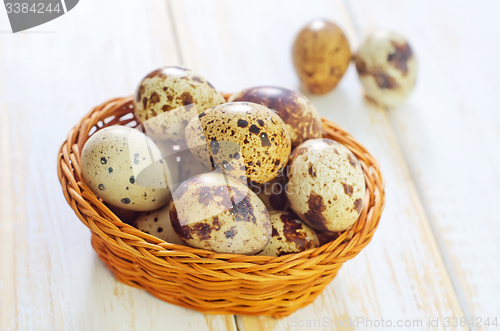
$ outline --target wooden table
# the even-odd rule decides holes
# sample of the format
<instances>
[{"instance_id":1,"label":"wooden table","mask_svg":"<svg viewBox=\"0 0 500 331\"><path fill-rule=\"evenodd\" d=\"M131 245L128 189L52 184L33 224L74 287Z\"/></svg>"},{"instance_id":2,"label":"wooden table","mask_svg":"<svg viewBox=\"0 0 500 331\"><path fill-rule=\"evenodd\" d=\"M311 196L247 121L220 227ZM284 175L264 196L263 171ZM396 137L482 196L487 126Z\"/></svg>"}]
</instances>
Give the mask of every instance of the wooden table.
<instances>
[{"instance_id":1,"label":"wooden table","mask_svg":"<svg viewBox=\"0 0 500 331\"><path fill-rule=\"evenodd\" d=\"M0 9L0 199L0 330L231 330L372 329L367 320L406 324L400 329L496 329L500 326L445 326L447 318L462 318L500 323L500 223L496 209L500 203L500 110L498 104L500 81L498 2L472 1L447 2L415 1L231 1L129 0L113 1L83 0L73 11L53 21L23 33L12 35L4 9ZM118 283L91 249L90 234L66 204L56 174L56 152L71 127L93 106L115 96L130 95L146 72L164 65L184 65L199 72L225 93L264 83L298 89L298 81L291 64L291 44L297 31L311 19L324 16L338 23L346 32L354 50L368 32L378 28L392 29L408 36L419 59L418 86L406 104L389 112L366 103L353 65L334 92L321 97L309 96L322 116L341 124L379 159L386 179L387 204L379 227L370 245L342 268L337 277L311 305L282 320L254 317L205 315L159 301L147 293ZM336 327L341 321L362 317L366 323ZM437 318L440 325L434 328L427 324Z\"/></svg>"}]
</instances>

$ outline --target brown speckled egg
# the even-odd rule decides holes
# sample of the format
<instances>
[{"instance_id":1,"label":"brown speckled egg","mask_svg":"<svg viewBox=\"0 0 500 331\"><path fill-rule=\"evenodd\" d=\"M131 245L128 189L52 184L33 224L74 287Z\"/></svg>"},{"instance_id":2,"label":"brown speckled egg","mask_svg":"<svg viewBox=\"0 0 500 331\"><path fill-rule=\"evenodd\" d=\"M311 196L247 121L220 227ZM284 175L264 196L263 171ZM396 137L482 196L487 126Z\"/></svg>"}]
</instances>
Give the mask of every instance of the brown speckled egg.
<instances>
[{"instance_id":1,"label":"brown speckled egg","mask_svg":"<svg viewBox=\"0 0 500 331\"><path fill-rule=\"evenodd\" d=\"M111 126L98 131L91 136L84 146L81 156L81 168L84 181L96 196L100 197L104 201L112 205L126 209L138 211L147 211L159 208L167 203L170 198L170 191L167 179L171 178L170 172L160 162L162 155L154 143L140 131L124 126Z\"/></svg>"},{"instance_id":2,"label":"brown speckled egg","mask_svg":"<svg viewBox=\"0 0 500 331\"><path fill-rule=\"evenodd\" d=\"M290 138L283 121L275 112L261 105L243 102L235 102L221 105L210 109L203 112L189 123L186 132L187 142L193 154L205 164L212 164L214 168L224 170L228 175L243 181L251 180L257 183L267 182L279 174L287 163L291 148Z\"/></svg>"},{"instance_id":3,"label":"brown speckled egg","mask_svg":"<svg viewBox=\"0 0 500 331\"><path fill-rule=\"evenodd\" d=\"M294 149L290 156L288 171L288 177L287 196L290 202L292 210L305 222L313 228L322 231L343 231L353 224L358 218L362 210L365 193L365 181L363 169L354 154L341 144L329 139L313 139L305 142Z\"/></svg>"},{"instance_id":4,"label":"brown speckled egg","mask_svg":"<svg viewBox=\"0 0 500 331\"><path fill-rule=\"evenodd\" d=\"M234 179L215 172L194 176L180 185L173 194L170 213L172 224L175 230L185 243L193 247L209 250L220 253L230 253L250 255L261 251L268 242L271 235L271 224L268 212L264 205L257 196L242 183Z\"/></svg>"},{"instance_id":5,"label":"brown speckled egg","mask_svg":"<svg viewBox=\"0 0 500 331\"><path fill-rule=\"evenodd\" d=\"M256 184L252 182L249 185L254 193L260 198L265 205L268 211L276 210L281 211L289 211L289 203L286 194L286 182L285 171L270 181L266 183L260 184Z\"/></svg>"},{"instance_id":6,"label":"brown speckled egg","mask_svg":"<svg viewBox=\"0 0 500 331\"><path fill-rule=\"evenodd\" d=\"M316 19L307 25L300 31L295 40L293 46L293 61L297 74L305 89L314 94L323 94L328 92L335 88L348 68L351 58L351 52L349 43L343 31L335 24L326 20L320 19Z\"/></svg>"},{"instance_id":7,"label":"brown speckled egg","mask_svg":"<svg viewBox=\"0 0 500 331\"><path fill-rule=\"evenodd\" d=\"M142 123L151 118L179 107L194 104L199 112L225 102L223 96L206 80L191 70L184 68L173 66L168 66L156 70L150 73L142 80L137 89L134 97L135 115L139 122Z\"/></svg>"},{"instance_id":8,"label":"brown speckled egg","mask_svg":"<svg viewBox=\"0 0 500 331\"><path fill-rule=\"evenodd\" d=\"M144 232L154 236L166 242L175 244L184 245L184 243L174 230L171 223L170 216L170 204L167 205L155 211L147 212L142 213L137 219L134 224L134 227Z\"/></svg>"},{"instance_id":9,"label":"brown speckled egg","mask_svg":"<svg viewBox=\"0 0 500 331\"><path fill-rule=\"evenodd\" d=\"M272 225L272 235L270 241L259 255L270 256L281 256L286 254L297 253L319 246L319 241L315 231L302 222L295 214L289 212L277 211L270 211L269 213Z\"/></svg>"},{"instance_id":10,"label":"brown speckled egg","mask_svg":"<svg viewBox=\"0 0 500 331\"><path fill-rule=\"evenodd\" d=\"M246 89L234 94L229 98L228 102L239 101L260 104L276 111L283 120L285 124L291 139L292 146L296 146L302 142L309 139L318 138L322 137L322 124L321 119L312 103L303 95L299 92L280 87L268 86L259 86Z\"/></svg>"},{"instance_id":11,"label":"brown speckled egg","mask_svg":"<svg viewBox=\"0 0 500 331\"><path fill-rule=\"evenodd\" d=\"M393 32L383 31L379 31L370 35L360 46L356 55L356 68L361 82L369 99L382 106L390 108L395 107L403 103L413 90L415 85L417 73L417 62L414 54L410 46L405 37Z\"/></svg>"}]
</instances>

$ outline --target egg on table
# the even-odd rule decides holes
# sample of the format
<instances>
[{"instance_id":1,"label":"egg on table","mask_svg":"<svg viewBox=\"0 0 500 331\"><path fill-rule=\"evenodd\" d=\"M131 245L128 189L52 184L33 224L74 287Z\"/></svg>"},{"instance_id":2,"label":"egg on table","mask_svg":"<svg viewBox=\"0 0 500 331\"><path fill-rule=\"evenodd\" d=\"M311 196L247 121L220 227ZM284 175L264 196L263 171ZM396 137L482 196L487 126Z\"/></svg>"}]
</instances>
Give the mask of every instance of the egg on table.
<instances>
[{"instance_id":1,"label":"egg on table","mask_svg":"<svg viewBox=\"0 0 500 331\"><path fill-rule=\"evenodd\" d=\"M281 256L286 254L297 253L319 246L319 241L315 231L305 224L294 214L290 212L276 211L271 211L269 214L272 225L272 236L265 248L257 255L272 256Z\"/></svg>"},{"instance_id":2,"label":"egg on table","mask_svg":"<svg viewBox=\"0 0 500 331\"><path fill-rule=\"evenodd\" d=\"M364 173L360 163L351 151L341 144L329 139L315 139L304 142L291 152L287 175L288 179L287 194L292 209L303 221L316 230L336 232L345 230L357 220L363 208L363 200L365 196L365 182Z\"/></svg>"},{"instance_id":3,"label":"egg on table","mask_svg":"<svg viewBox=\"0 0 500 331\"><path fill-rule=\"evenodd\" d=\"M94 133L84 145L81 155L81 168L83 179L93 193L107 203L114 206L135 211L147 211L156 209L161 207L169 201L171 194L168 185L168 180L171 176L168 168L164 167L161 162L162 156L155 144L145 135L140 131L124 126L110 126Z\"/></svg>"},{"instance_id":4,"label":"egg on table","mask_svg":"<svg viewBox=\"0 0 500 331\"><path fill-rule=\"evenodd\" d=\"M392 108L397 106L404 102L413 90L416 82L417 70L417 63L416 58L406 38L396 33L387 31L377 31L366 38L357 51L355 63L359 78L365 90L367 97L376 103L384 107Z\"/></svg>"},{"instance_id":5,"label":"egg on table","mask_svg":"<svg viewBox=\"0 0 500 331\"><path fill-rule=\"evenodd\" d=\"M211 164L216 169L221 169L229 175L242 181L250 180L260 184L269 181L282 172L287 162L291 149L291 141L283 121L275 112L264 106L247 102L235 102L221 105L202 112L189 123L186 129L186 135L188 146L196 157L204 164Z\"/></svg>"},{"instance_id":6,"label":"egg on table","mask_svg":"<svg viewBox=\"0 0 500 331\"><path fill-rule=\"evenodd\" d=\"M311 102L303 95L299 92L280 87L270 86L258 86L243 90L234 94L229 98L228 102L250 102L262 105L277 112L285 124L291 139L292 146L296 146L302 142L309 139L318 138L322 137L322 123L317 111Z\"/></svg>"},{"instance_id":7,"label":"egg on table","mask_svg":"<svg viewBox=\"0 0 500 331\"><path fill-rule=\"evenodd\" d=\"M286 182L285 171L284 171L276 177L270 181L262 184L257 184L252 182L248 184L252 190L261 200L265 205L268 211L276 210L281 211L287 211L289 208L289 203L286 194L287 185Z\"/></svg>"},{"instance_id":8,"label":"egg on table","mask_svg":"<svg viewBox=\"0 0 500 331\"><path fill-rule=\"evenodd\" d=\"M335 88L345 73L349 65L351 58L351 52L349 43L343 31L335 24L329 21L322 19L316 19L305 26L298 34L294 42L292 54L294 66L298 76L304 87L308 91L315 94L323 94L328 92Z\"/></svg>"},{"instance_id":9,"label":"egg on table","mask_svg":"<svg viewBox=\"0 0 500 331\"><path fill-rule=\"evenodd\" d=\"M209 250L220 253L229 253L250 255L261 251L270 239L272 230L268 212L264 205L256 195L243 184L235 179L215 172L211 172L193 177L182 183L173 194L173 198L170 208L170 217L175 230L185 243L192 247Z\"/></svg>"},{"instance_id":10,"label":"egg on table","mask_svg":"<svg viewBox=\"0 0 500 331\"><path fill-rule=\"evenodd\" d=\"M170 216L170 204L168 204L163 207L157 210L148 212L144 212L138 217L134 223L134 227L144 232L154 236L166 242L175 244L184 245L184 243L174 230L171 223Z\"/></svg>"}]
</instances>

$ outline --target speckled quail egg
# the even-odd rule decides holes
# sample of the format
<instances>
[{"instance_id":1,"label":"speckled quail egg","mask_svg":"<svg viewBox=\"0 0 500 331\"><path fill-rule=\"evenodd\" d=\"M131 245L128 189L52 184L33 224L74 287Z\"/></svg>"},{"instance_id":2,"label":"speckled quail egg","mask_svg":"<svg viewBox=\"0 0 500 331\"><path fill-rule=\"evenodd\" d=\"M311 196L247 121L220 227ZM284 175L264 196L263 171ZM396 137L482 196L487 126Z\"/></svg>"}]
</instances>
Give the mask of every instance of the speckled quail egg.
<instances>
[{"instance_id":1,"label":"speckled quail egg","mask_svg":"<svg viewBox=\"0 0 500 331\"><path fill-rule=\"evenodd\" d=\"M191 121L186 129L187 143L194 155L200 159L204 164L211 164L216 169L221 169L230 176L243 181L251 180L257 183L263 183L269 181L281 172L286 164L291 150L291 141L283 120L273 111L261 105L244 102L235 102L221 105L205 111Z\"/></svg>"},{"instance_id":2,"label":"speckled quail egg","mask_svg":"<svg viewBox=\"0 0 500 331\"><path fill-rule=\"evenodd\" d=\"M315 231L305 224L294 214L290 212L276 211L270 211L269 213L272 225L272 236L262 252L257 255L272 256L281 256L286 254L297 253L319 246L319 241Z\"/></svg>"},{"instance_id":3,"label":"speckled quail egg","mask_svg":"<svg viewBox=\"0 0 500 331\"><path fill-rule=\"evenodd\" d=\"M265 205L268 211L276 210L281 211L289 211L289 203L286 194L287 185L286 183L285 170L281 174L274 178L270 181L262 184L249 183L249 187L253 190Z\"/></svg>"},{"instance_id":4,"label":"speckled quail egg","mask_svg":"<svg viewBox=\"0 0 500 331\"><path fill-rule=\"evenodd\" d=\"M231 102L235 101L250 102L263 105L272 110L275 110L285 123L291 139L292 146L296 146L302 142L309 139L318 138L322 137L322 123L317 111L311 102L303 95L299 92L280 87L268 86L259 86L246 89L232 95L228 101Z\"/></svg>"},{"instance_id":5,"label":"speckled quail egg","mask_svg":"<svg viewBox=\"0 0 500 331\"><path fill-rule=\"evenodd\" d=\"M364 173L360 163L351 151L341 144L329 139L313 139L305 142L294 149L291 154L287 173L288 179L287 194L292 210L305 222L313 228L322 231L343 231L353 224L358 218L362 210L365 193L365 182Z\"/></svg>"},{"instance_id":6,"label":"speckled quail egg","mask_svg":"<svg viewBox=\"0 0 500 331\"><path fill-rule=\"evenodd\" d=\"M171 203L170 215L173 227L186 244L193 247L209 250L220 253L230 253L250 255L261 251L268 242L271 236L271 223L267 209L257 196L245 185L235 179L216 172L212 172L193 177L181 184L173 194L173 199Z\"/></svg>"},{"instance_id":7,"label":"speckled quail egg","mask_svg":"<svg viewBox=\"0 0 500 331\"><path fill-rule=\"evenodd\" d=\"M414 88L416 82L417 70L417 62L412 50L406 38L396 33L387 31L379 31L370 35L366 39L360 46L356 55L356 68L361 82L368 98L381 106L391 108L400 105L410 95Z\"/></svg>"},{"instance_id":8,"label":"speckled quail egg","mask_svg":"<svg viewBox=\"0 0 500 331\"><path fill-rule=\"evenodd\" d=\"M166 66L158 69L148 74L141 82L137 88L134 99L135 111L135 115L139 122L142 123L151 118L176 108L192 104L195 104L198 111L202 111L225 102L223 96L206 80L191 70L185 68L173 66Z\"/></svg>"},{"instance_id":9,"label":"speckled quail egg","mask_svg":"<svg viewBox=\"0 0 500 331\"><path fill-rule=\"evenodd\" d=\"M81 167L83 179L94 194L109 204L126 209L140 211L147 211L156 209L166 204L170 197L170 190L168 186L168 180L171 176L169 170L161 163L162 155L154 143L140 131L124 126L111 126L98 131L91 136L84 146L81 156Z\"/></svg>"},{"instance_id":10,"label":"speckled quail egg","mask_svg":"<svg viewBox=\"0 0 500 331\"><path fill-rule=\"evenodd\" d=\"M134 227L144 232L154 236L166 242L175 244L184 245L184 243L174 230L171 223L170 216L170 204L168 204L163 207L155 211L143 212L137 219L134 224Z\"/></svg>"},{"instance_id":11,"label":"speckled quail egg","mask_svg":"<svg viewBox=\"0 0 500 331\"><path fill-rule=\"evenodd\" d=\"M304 27L299 33L294 41L292 54L294 66L298 76L304 87L308 91L315 94L323 94L328 92L335 88L348 68L351 58L351 52L349 43L343 31L335 24L329 21L322 19L316 19Z\"/></svg>"}]
</instances>

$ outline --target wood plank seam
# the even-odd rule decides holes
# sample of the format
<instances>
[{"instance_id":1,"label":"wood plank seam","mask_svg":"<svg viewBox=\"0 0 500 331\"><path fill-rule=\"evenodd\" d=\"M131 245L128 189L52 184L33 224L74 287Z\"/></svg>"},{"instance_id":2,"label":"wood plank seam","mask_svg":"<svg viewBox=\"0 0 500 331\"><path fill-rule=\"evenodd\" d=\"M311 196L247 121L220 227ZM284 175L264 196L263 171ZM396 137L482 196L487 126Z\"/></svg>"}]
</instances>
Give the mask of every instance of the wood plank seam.
<instances>
[{"instance_id":1,"label":"wood plank seam","mask_svg":"<svg viewBox=\"0 0 500 331\"><path fill-rule=\"evenodd\" d=\"M173 32L178 58L181 66L185 65L184 64L184 59L179 39L179 35L177 27L177 22L174 16L171 3L171 0L164 0L166 1L167 15L169 16ZM168 65L170 64L165 64Z\"/></svg>"},{"instance_id":2,"label":"wood plank seam","mask_svg":"<svg viewBox=\"0 0 500 331\"><path fill-rule=\"evenodd\" d=\"M445 246L442 238L439 232L429 204L423 193L423 189L409 160L408 154L401 144L402 138L393 119L389 110L376 106L383 111L388 119L393 134L396 138L400 155L404 158L404 165L407 169L406 170L410 175L410 182L414 187L417 197L419 206L422 210L425 217L424 221L429 228L434 240L434 244L437 248L441 259L440 263L444 266L453 290L464 316L468 321L474 318L472 311L464 291L456 275L457 274L454 267L449 253ZM362 37L361 30L350 4L348 0L342 0L347 9L349 15L353 24L354 29L359 41ZM476 325L468 326L468 330L477 331Z\"/></svg>"},{"instance_id":3,"label":"wood plank seam","mask_svg":"<svg viewBox=\"0 0 500 331\"><path fill-rule=\"evenodd\" d=\"M454 292L457 298L464 316L468 321L474 318L469 302L462 286L459 280L456 276L457 274L449 253L445 245L442 237L437 227L433 212L431 210L430 205L425 196L422 186L418 180L414 168L409 161L408 155L401 143L402 137L397 127L394 122L393 118L388 110L384 110L396 137L401 154L404 158L407 169L410 175L410 179L413 184L428 225L430 229L442 261L445 267ZM477 326L473 325L472 326L468 326L470 331L477 331Z\"/></svg>"}]
</instances>

